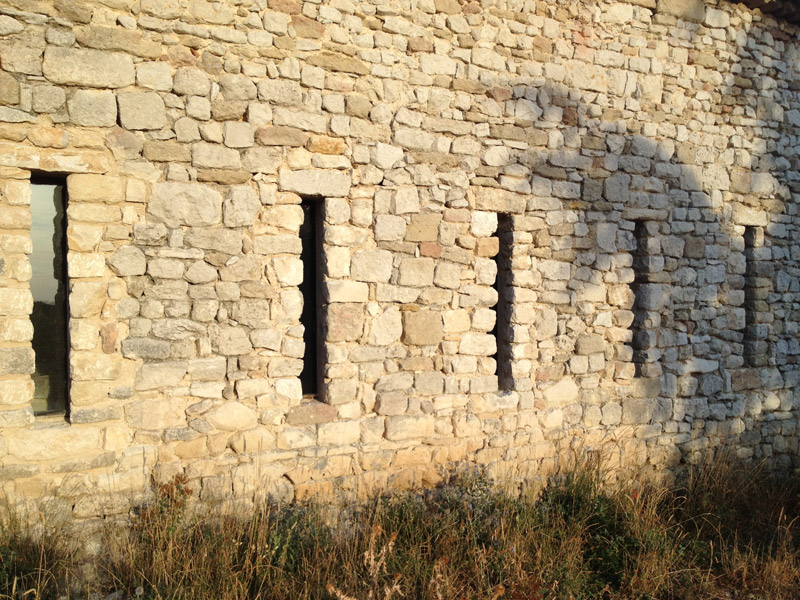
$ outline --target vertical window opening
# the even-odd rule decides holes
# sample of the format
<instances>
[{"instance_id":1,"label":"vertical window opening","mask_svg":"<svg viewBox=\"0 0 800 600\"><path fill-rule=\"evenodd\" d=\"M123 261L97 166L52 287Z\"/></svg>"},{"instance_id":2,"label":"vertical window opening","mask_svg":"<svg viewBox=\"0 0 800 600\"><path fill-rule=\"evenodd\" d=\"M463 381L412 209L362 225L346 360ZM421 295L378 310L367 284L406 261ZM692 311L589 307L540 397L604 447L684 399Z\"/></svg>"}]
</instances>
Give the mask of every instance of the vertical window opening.
<instances>
[{"instance_id":1,"label":"vertical window opening","mask_svg":"<svg viewBox=\"0 0 800 600\"><path fill-rule=\"evenodd\" d=\"M311 198L303 198L301 204L303 215L303 222L300 228L301 248L301 259L303 266L303 280L300 286L300 291L303 297L303 307L300 319L304 329L303 339L304 345L303 368L300 375L302 394L307 397L316 396L319 389L319 367L320 350L318 341L320 322L318 296L321 243L321 201Z\"/></svg>"},{"instance_id":2,"label":"vertical window opening","mask_svg":"<svg viewBox=\"0 0 800 600\"><path fill-rule=\"evenodd\" d=\"M648 244L649 238L648 223L644 221L636 221L634 231L636 247L633 258L634 280L632 286L634 294L634 317L631 325L632 337L633 360L635 368L635 377L643 376L644 365L648 362L648 351L654 344L656 335L647 310L645 296L646 284L650 282L650 272Z\"/></svg>"},{"instance_id":3,"label":"vertical window opening","mask_svg":"<svg viewBox=\"0 0 800 600\"><path fill-rule=\"evenodd\" d=\"M33 409L35 414L58 413L67 413L69 391L68 292L66 262L67 251L66 240L66 186L64 180L33 179L31 185L31 237L33 250L29 258L32 271L30 286L34 301L31 319L33 327L33 349L35 354L34 391Z\"/></svg>"},{"instance_id":4,"label":"vertical window opening","mask_svg":"<svg viewBox=\"0 0 800 600\"><path fill-rule=\"evenodd\" d=\"M499 389L504 391L513 390L513 376L511 362L511 303L510 299L511 289L511 268L513 237L512 217L508 214L499 213L497 231L495 236L498 241L498 251L494 258L497 270L494 286L498 298L495 310L495 323L492 332L496 340L496 352L493 357L497 365L496 369Z\"/></svg>"},{"instance_id":5,"label":"vertical window opening","mask_svg":"<svg viewBox=\"0 0 800 600\"><path fill-rule=\"evenodd\" d=\"M765 327L759 323L758 315L759 305L763 300L759 287L756 249L764 241L759 239L760 229L753 226L746 226L744 235L745 255L746 264L745 269L744 296L745 318L745 330L743 342L743 356L745 365L753 367L766 365L766 343L765 339L766 335Z\"/></svg>"}]
</instances>

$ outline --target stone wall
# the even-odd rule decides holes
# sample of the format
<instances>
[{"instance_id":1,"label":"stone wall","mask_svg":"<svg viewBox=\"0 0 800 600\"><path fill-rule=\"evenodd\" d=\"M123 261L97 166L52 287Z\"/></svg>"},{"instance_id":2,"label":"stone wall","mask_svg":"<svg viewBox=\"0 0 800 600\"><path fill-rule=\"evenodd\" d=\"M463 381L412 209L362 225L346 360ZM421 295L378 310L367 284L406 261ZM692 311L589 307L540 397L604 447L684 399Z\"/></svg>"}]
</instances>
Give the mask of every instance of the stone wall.
<instances>
[{"instance_id":1,"label":"stone wall","mask_svg":"<svg viewBox=\"0 0 800 600\"><path fill-rule=\"evenodd\" d=\"M731 444L741 457L797 465L800 233L797 211L800 110L797 29L736 5L688 0L618 2L521 0L305 0L2 0L0 18L0 494L14 502L67 507L78 519L123 513L150 493L151 483L184 473L201 500L256 501L433 484L457 462L484 464L492 475L522 479L547 476L573 449L609 451L617 465L660 475L718 445ZM71 393L68 418L32 414L30 177L60 175L67 183ZM317 398L303 398L299 375L303 368L301 201L322 202L320 312L324 347L319 367L324 380Z\"/></svg>"}]
</instances>

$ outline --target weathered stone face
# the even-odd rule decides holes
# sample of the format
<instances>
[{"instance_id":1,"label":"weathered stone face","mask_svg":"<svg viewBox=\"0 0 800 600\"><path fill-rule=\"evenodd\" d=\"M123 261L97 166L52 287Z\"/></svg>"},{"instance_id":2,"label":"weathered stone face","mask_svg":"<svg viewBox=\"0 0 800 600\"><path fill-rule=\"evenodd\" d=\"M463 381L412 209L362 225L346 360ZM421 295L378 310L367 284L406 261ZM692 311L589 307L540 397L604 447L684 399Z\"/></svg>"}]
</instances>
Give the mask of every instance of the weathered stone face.
<instances>
[{"instance_id":1,"label":"weathered stone face","mask_svg":"<svg viewBox=\"0 0 800 600\"><path fill-rule=\"evenodd\" d=\"M410 466L429 462L431 471L462 461L486 465L491 472L549 473L579 437L589 449L615 439L623 449L620 468L672 469L678 460L731 441L741 455L785 465L796 459L798 332L797 126L797 28L737 5L651 0L567 5L550 0L507 8L437 0L400 12L341 1L330 3L146 0L136 3L90 1L25 4L24 13L0 14L0 464L11 477L1 493L75 493L49 486L62 478L63 454L131 482L186 473L201 492L245 499L301 497L331 489L360 489L359 478L404 481ZM33 412L33 397L42 380L31 344L43 335L30 318L44 309L36 295L32 197L31 176L64 178L67 186L65 305L69 320L70 422L56 426ZM123 513L130 499L121 489L115 503ZM45 269L61 275L64 266L46 261Z\"/></svg>"}]
</instances>

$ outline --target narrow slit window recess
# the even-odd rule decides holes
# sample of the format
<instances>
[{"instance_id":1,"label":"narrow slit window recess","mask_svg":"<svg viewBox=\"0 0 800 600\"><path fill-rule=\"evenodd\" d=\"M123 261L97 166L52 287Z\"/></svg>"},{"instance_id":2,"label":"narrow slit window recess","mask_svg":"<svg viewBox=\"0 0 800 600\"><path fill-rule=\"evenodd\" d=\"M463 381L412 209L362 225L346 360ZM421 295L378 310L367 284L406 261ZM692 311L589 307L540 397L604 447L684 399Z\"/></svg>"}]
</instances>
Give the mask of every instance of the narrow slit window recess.
<instances>
[{"instance_id":1,"label":"narrow slit window recess","mask_svg":"<svg viewBox=\"0 0 800 600\"><path fill-rule=\"evenodd\" d=\"M766 312L768 307L766 301L769 289L765 282L764 276L759 274L758 248L762 248L764 241L763 229L753 226L746 226L744 234L744 249L746 262L744 288L745 328L743 343L743 356L745 365L752 367L765 366L768 362L768 328L760 313Z\"/></svg>"},{"instance_id":2,"label":"narrow slit window recess","mask_svg":"<svg viewBox=\"0 0 800 600\"><path fill-rule=\"evenodd\" d=\"M300 286L300 291L303 297L303 307L300 319L304 329L303 337L304 345L303 368L300 375L302 393L304 397L317 397L319 390L320 369L319 369L321 350L319 342L319 331L321 324L319 304L319 286L320 258L322 245L320 224L322 200L303 197L301 204L303 215L303 222L300 228L301 250L301 259L303 267L303 280Z\"/></svg>"},{"instance_id":3,"label":"narrow slit window recess","mask_svg":"<svg viewBox=\"0 0 800 600\"><path fill-rule=\"evenodd\" d=\"M495 236L497 240L497 252L494 258L497 270L494 286L498 299L495 308L495 323L492 332L496 340L496 352L494 356L499 389L503 391L512 390L514 385L511 360L512 356L511 349L511 268L513 237L512 215L498 212L498 224Z\"/></svg>"},{"instance_id":4,"label":"narrow slit window recess","mask_svg":"<svg viewBox=\"0 0 800 600\"><path fill-rule=\"evenodd\" d=\"M31 185L31 212L32 216L31 237L33 250L30 259L32 274L30 285L34 303L31 318L33 329L33 349L35 354L34 391L33 409L35 414L67 413L69 406L68 286L66 264L66 186L64 180L33 179Z\"/></svg>"},{"instance_id":5,"label":"narrow slit window recess","mask_svg":"<svg viewBox=\"0 0 800 600\"><path fill-rule=\"evenodd\" d=\"M658 332L661 325L661 314L653 310L651 292L648 286L657 280L655 274L663 269L664 260L660 253L660 245L656 236L659 228L657 222L636 221L634 232L636 247L633 258L634 280L632 287L634 294L633 321L631 325L632 337L633 360L635 367L635 376L648 377L654 375L654 363L660 356L657 348Z\"/></svg>"}]
</instances>

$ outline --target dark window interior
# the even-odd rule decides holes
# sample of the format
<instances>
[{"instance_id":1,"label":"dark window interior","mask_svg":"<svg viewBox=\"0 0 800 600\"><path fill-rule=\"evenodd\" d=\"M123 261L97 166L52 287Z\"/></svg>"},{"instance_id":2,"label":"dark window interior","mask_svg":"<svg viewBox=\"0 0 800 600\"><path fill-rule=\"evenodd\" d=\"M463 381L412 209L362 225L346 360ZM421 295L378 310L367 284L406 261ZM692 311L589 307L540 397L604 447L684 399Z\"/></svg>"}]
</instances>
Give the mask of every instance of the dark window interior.
<instances>
[{"instance_id":1,"label":"dark window interior","mask_svg":"<svg viewBox=\"0 0 800 600\"><path fill-rule=\"evenodd\" d=\"M320 238L321 208L322 202L313 198L303 198L301 204L304 218L300 230L300 236L302 245L301 258L303 265L303 280L300 286L300 290L303 296L303 309L301 315L301 322L304 327L304 345L303 369L300 375L303 396L316 396L319 388L319 329L320 325L318 289L321 249L322 243Z\"/></svg>"},{"instance_id":2,"label":"dark window interior","mask_svg":"<svg viewBox=\"0 0 800 600\"><path fill-rule=\"evenodd\" d=\"M641 376L643 364L647 362L647 352L652 343L647 321L647 312L642 306L643 284L650 283L650 275L648 259L649 255L648 248L649 234L646 221L637 221L635 224L634 235L636 243L636 248L633 257L634 281L632 285L635 299L633 308L634 318L631 326L632 336L633 359L635 366L635 376Z\"/></svg>"},{"instance_id":3,"label":"dark window interior","mask_svg":"<svg viewBox=\"0 0 800 600\"><path fill-rule=\"evenodd\" d=\"M33 325L33 348L35 355L35 371L33 375L35 387L33 409L35 414L66 413L68 409L69 378L68 307L68 292L66 262L66 206L67 202L65 181L54 179L33 179L31 185L32 190L31 205L32 220L31 235L34 250L30 256L32 275L30 283L34 304L31 320Z\"/></svg>"},{"instance_id":4,"label":"dark window interior","mask_svg":"<svg viewBox=\"0 0 800 600\"><path fill-rule=\"evenodd\" d=\"M494 287L498 295L498 301L495 308L496 314L495 325L492 333L495 337L497 345L497 351L493 357L496 361L499 390L513 390L513 379L511 371L510 322L511 265L513 238L512 218L509 214L499 213L498 218L498 226L496 236L499 242L499 250L495 257L497 272Z\"/></svg>"}]
</instances>

